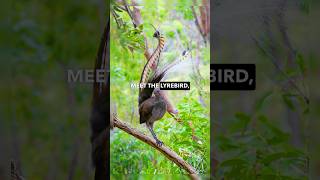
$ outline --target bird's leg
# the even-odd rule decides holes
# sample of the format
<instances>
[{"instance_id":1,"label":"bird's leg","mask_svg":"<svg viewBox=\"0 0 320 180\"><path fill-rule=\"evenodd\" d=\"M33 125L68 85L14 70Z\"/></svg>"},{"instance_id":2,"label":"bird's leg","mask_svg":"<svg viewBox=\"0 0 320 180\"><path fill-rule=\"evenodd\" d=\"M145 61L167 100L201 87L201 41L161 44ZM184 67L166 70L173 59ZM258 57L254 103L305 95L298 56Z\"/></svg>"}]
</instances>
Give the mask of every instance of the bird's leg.
<instances>
[{"instance_id":1,"label":"bird's leg","mask_svg":"<svg viewBox=\"0 0 320 180\"><path fill-rule=\"evenodd\" d=\"M152 135L156 141L156 142L158 146L162 146L163 142L158 139L153 129L153 122L151 123L146 123L146 124Z\"/></svg>"}]
</instances>

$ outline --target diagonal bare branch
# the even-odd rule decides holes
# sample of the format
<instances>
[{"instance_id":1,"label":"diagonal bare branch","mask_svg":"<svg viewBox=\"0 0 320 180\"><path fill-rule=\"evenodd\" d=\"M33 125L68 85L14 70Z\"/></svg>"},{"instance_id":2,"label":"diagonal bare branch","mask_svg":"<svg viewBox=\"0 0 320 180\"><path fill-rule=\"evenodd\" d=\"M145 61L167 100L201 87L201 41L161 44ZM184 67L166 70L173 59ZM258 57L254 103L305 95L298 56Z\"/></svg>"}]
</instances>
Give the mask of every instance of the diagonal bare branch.
<instances>
[{"instance_id":1,"label":"diagonal bare branch","mask_svg":"<svg viewBox=\"0 0 320 180\"><path fill-rule=\"evenodd\" d=\"M127 124L121 121L115 116L113 118L113 123L115 127L117 127L122 130L136 138L151 146L160 152L164 155L171 161L175 163L177 165L182 168L187 172L191 179L200 179L200 178L197 174L197 172L194 167L193 167L185 161L176 153L168 147L164 145L160 146L157 145L156 141L148 136L137 130L131 127Z\"/></svg>"}]
</instances>

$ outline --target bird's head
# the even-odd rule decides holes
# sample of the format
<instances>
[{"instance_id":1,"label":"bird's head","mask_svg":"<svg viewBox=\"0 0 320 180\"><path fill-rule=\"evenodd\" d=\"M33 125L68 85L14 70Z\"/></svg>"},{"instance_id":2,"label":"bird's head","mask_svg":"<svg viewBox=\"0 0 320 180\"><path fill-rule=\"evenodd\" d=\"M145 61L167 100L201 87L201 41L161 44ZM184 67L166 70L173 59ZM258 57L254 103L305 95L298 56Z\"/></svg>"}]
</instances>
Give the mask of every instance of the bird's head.
<instances>
[{"instance_id":1,"label":"bird's head","mask_svg":"<svg viewBox=\"0 0 320 180\"><path fill-rule=\"evenodd\" d=\"M151 23L151 25L154 29L155 31L153 35L153 37L157 38L158 40L160 37L160 33Z\"/></svg>"},{"instance_id":2,"label":"bird's head","mask_svg":"<svg viewBox=\"0 0 320 180\"><path fill-rule=\"evenodd\" d=\"M153 35L153 37L158 38L160 38L160 33L157 29Z\"/></svg>"}]
</instances>

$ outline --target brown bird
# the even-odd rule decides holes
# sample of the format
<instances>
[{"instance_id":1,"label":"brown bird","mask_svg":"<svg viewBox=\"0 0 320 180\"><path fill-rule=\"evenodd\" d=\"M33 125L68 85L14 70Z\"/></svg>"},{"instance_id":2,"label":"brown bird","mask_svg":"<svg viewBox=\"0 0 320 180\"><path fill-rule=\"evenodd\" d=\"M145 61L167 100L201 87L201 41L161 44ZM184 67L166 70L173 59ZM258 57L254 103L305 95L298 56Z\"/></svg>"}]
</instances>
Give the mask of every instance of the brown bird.
<instances>
[{"instance_id":1,"label":"brown bird","mask_svg":"<svg viewBox=\"0 0 320 180\"><path fill-rule=\"evenodd\" d=\"M152 88L146 87L139 90L139 104L140 124L145 123L147 127L156 141L157 145L161 146L163 143L157 137L153 129L154 122L161 119L164 115L167 110L167 106L168 101L163 94L163 92L158 88ZM158 38L158 45L156 49L144 67L141 76L140 83L160 83L168 71L186 57L188 53L187 54L185 50L182 54L182 57L175 61L171 63L166 65L161 70L157 69L160 56L162 50L164 46L164 38L157 29L153 37ZM151 75L152 68L154 64L156 67L153 73ZM154 96L151 95L154 94Z\"/></svg>"},{"instance_id":2,"label":"brown bird","mask_svg":"<svg viewBox=\"0 0 320 180\"><path fill-rule=\"evenodd\" d=\"M153 129L154 122L161 119L164 115L166 112L167 107L166 103L164 99L160 94L160 89L156 88L154 91L154 96L150 98L149 98L142 103L139 108L140 120L140 124L145 123L146 123L146 125L150 131L152 135L156 141L156 143L160 146L164 143L158 139Z\"/></svg>"}]
</instances>

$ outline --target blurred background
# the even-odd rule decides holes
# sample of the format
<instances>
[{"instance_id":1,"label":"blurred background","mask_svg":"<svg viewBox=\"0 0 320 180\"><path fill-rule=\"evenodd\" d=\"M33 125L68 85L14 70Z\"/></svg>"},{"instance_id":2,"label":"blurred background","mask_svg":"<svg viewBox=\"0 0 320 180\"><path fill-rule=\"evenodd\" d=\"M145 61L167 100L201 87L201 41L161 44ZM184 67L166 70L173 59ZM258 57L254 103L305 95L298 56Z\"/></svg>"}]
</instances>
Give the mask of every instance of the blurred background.
<instances>
[{"instance_id":1,"label":"blurred background","mask_svg":"<svg viewBox=\"0 0 320 180\"><path fill-rule=\"evenodd\" d=\"M255 63L257 70L257 87L255 91L211 91L211 134L212 172L219 179L315 179L319 176L320 168L319 139L320 98L318 93L320 28L319 21L320 5L318 1L304 0L247 0L243 1L229 0L211 0L212 33L210 37L213 48L211 56L214 63ZM106 15L106 2L102 0L41 0L28 0L26 1L6 1L1 4L0 53L0 179L9 179L10 171L10 160L14 160L18 169L26 179L93 179L93 174L90 156L89 123L91 96L91 85L78 83L72 84L67 83L65 69L92 69ZM137 0L137 4L143 4L147 7L140 7L143 23L138 32L143 31L148 39L150 49L155 48L156 40L152 39L153 28L146 23L151 23L164 33L167 44L162 57L169 62L173 60L188 46L191 50L192 58L181 64L167 76L171 80L191 79L193 89L188 92L168 92L175 106L180 110L182 119L188 119L181 125L167 115L154 126L160 138L204 174L208 174L208 137L202 136L209 132L207 128L209 100L208 89L205 85L209 76L209 43L195 22L195 13L201 20L200 4L207 1L182 1L158 1L154 2ZM119 42L124 35L112 17L112 33L121 37L112 41L116 68L112 68L112 91L121 91L111 95L118 114L121 119L149 134L137 121L137 93L129 88L129 83L137 81L145 61L141 47L141 35L136 39L125 38L125 42ZM115 129L112 133L112 151L115 155L111 162L116 168L110 170L116 179L119 173L141 171L152 174L169 170L170 173L181 174L181 170L156 152L128 135ZM194 84L199 80L194 73L194 62L198 62L203 89L197 89ZM128 26L126 32L132 32L131 19L119 9L117 12ZM122 50L127 42L137 42L133 48ZM194 142L193 135L204 138ZM195 120L192 124L183 124L190 119ZM177 174L174 178L184 178ZM191 134L194 127L196 134ZM195 12L189 6L194 6Z\"/></svg>"},{"instance_id":2,"label":"blurred background","mask_svg":"<svg viewBox=\"0 0 320 180\"><path fill-rule=\"evenodd\" d=\"M147 61L144 52L146 39L151 54L157 46L159 41L153 35L155 31L152 25L156 27L165 38L165 45L160 57L159 68L181 57L182 52L186 50L190 51L188 58L174 67L167 75L164 81L191 81L191 91L167 91L171 103L178 109L181 122L178 122L167 113L163 118L154 124L154 130L160 140L179 155L205 177L209 177L210 169L210 120L209 116L210 96L209 72L210 68L210 45L209 41L210 29L209 19L210 7L209 1L200 1L196 2L181 0L174 1L170 0L162 0L160 1L117 1L112 3L110 15L111 19L110 41L111 85L111 105L115 110L119 119L126 122L131 126L136 128L152 138L151 134L144 124L139 124L138 93L138 88L131 88L131 83L135 84L139 83L143 68ZM125 173L127 178L147 178L151 176L140 176L136 174L164 174L158 179L166 179L171 178L175 179L184 178L185 171L166 158L163 154L146 144L116 128L111 133L110 168L113 179L121 179ZM125 2L129 5L127 10Z\"/></svg>"},{"instance_id":3,"label":"blurred background","mask_svg":"<svg viewBox=\"0 0 320 180\"><path fill-rule=\"evenodd\" d=\"M1 102L0 107L0 179L9 179L10 173L10 158L15 161L18 169L26 179L93 179L93 171L90 154L91 150L90 139L89 118L91 109L92 85L83 83L67 83L66 69L93 69L95 59L106 17L106 0L58 0L54 1L46 0L29 0L27 1L6 1L1 3L1 47L1 60L0 71L1 75L0 96Z\"/></svg>"},{"instance_id":4,"label":"blurred background","mask_svg":"<svg viewBox=\"0 0 320 180\"><path fill-rule=\"evenodd\" d=\"M83 83L67 83L66 69L89 69L93 68L100 39L107 14L105 8L108 3L102 0L77 1L73 0L61 1L49 1L29 0L21 1L4 2L1 8L1 62L0 71L1 75L0 134L0 179L9 179L10 171L10 162L15 162L18 171L27 179L93 179L93 171L90 154L90 137L89 120L91 107L92 85ZM181 64L167 77L173 80L192 80L192 90L188 92L175 92L169 95L177 109L181 111L181 119L188 119L181 124L174 121L171 117L167 116L155 126L161 139L168 145L173 145L179 139L179 143L173 149L195 166L203 174L209 174L209 61L210 57L208 40L210 29L208 24L200 30L200 26L195 24L195 17L208 19L208 9L202 16L199 7L191 8L193 1L160 1L154 2L142 1L135 2L146 6L141 8L141 13L144 24L135 30L145 32L150 44L150 51L155 47L156 41L152 38L153 30L149 23L157 27L166 36L166 46L162 56L168 63L180 55L187 48L191 49L192 58ZM115 88L112 93L119 117L137 126L137 109L131 109L137 107L137 92L129 90L129 83L139 79L142 68L146 61L140 46L135 43L136 39L123 39L133 28L128 18L119 9L117 12L128 26L125 32L121 29L117 30L117 26L112 16L112 29L117 38L112 38L112 52L115 56L112 72L112 81L117 84L116 88L123 87L121 91ZM125 134L115 130L112 135L114 157L111 160L114 168L110 171L116 174L142 172L147 174L164 173L180 174L184 172L155 151ZM139 129L145 131L144 127L139 126ZM169 131L173 135L165 136ZM137 166L142 161L145 165ZM203 2L209 7L208 1Z\"/></svg>"},{"instance_id":5,"label":"blurred background","mask_svg":"<svg viewBox=\"0 0 320 180\"><path fill-rule=\"evenodd\" d=\"M231 179L240 177L236 179L319 179L319 143L318 136L320 108L319 85L319 40L320 25L318 20L320 7L319 1L297 0L290 1L282 0L272 0L268 1L256 0L237 1L233 0L214 1L212 17L213 21L212 38L213 50L211 54L213 63L256 63L256 81L257 85L255 91L213 91L211 95L212 101L211 105L213 134L212 148L214 167L214 172L217 178Z\"/></svg>"}]
</instances>

